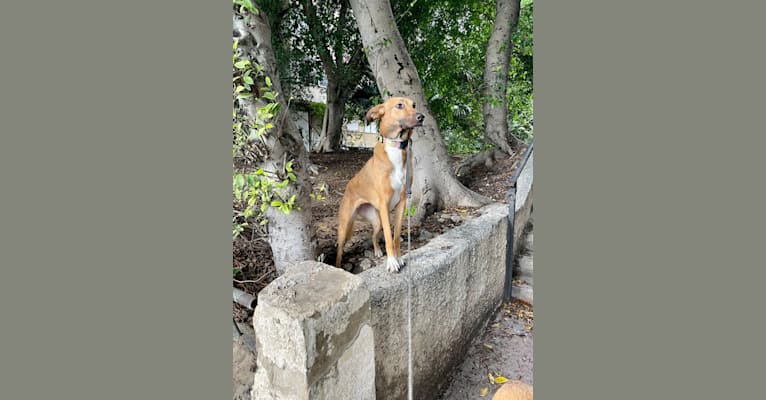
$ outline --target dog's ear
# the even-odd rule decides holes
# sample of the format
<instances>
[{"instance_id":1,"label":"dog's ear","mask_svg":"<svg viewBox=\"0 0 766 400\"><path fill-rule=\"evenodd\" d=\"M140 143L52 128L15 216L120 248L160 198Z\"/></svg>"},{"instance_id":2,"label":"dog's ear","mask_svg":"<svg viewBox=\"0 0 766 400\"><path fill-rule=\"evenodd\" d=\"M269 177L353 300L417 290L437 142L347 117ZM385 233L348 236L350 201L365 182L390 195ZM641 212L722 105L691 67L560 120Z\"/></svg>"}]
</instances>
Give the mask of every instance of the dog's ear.
<instances>
[{"instance_id":1,"label":"dog's ear","mask_svg":"<svg viewBox=\"0 0 766 400\"><path fill-rule=\"evenodd\" d=\"M365 119L368 124L374 120L377 119L381 118L385 111L383 104L379 104L379 105L373 107L368 110L366 114Z\"/></svg>"}]
</instances>

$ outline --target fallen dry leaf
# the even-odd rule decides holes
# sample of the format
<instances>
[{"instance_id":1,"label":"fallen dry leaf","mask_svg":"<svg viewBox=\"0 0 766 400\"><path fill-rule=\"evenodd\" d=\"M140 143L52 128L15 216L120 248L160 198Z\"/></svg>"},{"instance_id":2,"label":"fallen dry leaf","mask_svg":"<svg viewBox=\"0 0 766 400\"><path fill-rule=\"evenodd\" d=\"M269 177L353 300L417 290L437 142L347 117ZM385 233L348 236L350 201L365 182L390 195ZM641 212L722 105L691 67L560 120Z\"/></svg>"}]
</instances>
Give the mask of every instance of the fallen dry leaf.
<instances>
[{"instance_id":1,"label":"fallen dry leaf","mask_svg":"<svg viewBox=\"0 0 766 400\"><path fill-rule=\"evenodd\" d=\"M479 397L485 397L489 392L489 388L487 387L483 387L485 388L480 389L479 395L481 396Z\"/></svg>"},{"instance_id":2,"label":"fallen dry leaf","mask_svg":"<svg viewBox=\"0 0 766 400\"><path fill-rule=\"evenodd\" d=\"M500 384L507 382L509 380L506 377L502 376L497 376L495 379L495 383Z\"/></svg>"},{"instance_id":3,"label":"fallen dry leaf","mask_svg":"<svg viewBox=\"0 0 766 400\"><path fill-rule=\"evenodd\" d=\"M485 343L483 344L484 346L485 347L489 349L493 349L493 346L490 344Z\"/></svg>"}]
</instances>

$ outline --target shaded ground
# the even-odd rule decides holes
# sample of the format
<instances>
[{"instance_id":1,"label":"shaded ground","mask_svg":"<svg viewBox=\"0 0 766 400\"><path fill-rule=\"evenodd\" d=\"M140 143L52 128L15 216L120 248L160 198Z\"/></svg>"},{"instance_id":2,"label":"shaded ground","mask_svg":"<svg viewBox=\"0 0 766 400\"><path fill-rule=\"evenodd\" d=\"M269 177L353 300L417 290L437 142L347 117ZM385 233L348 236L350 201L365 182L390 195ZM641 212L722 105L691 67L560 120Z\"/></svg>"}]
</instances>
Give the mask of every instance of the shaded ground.
<instances>
[{"instance_id":1,"label":"shaded ground","mask_svg":"<svg viewBox=\"0 0 766 400\"><path fill-rule=\"evenodd\" d=\"M519 301L505 305L497 312L482 335L475 338L463 364L451 375L449 388L438 400L451 400L490 399L500 386L503 377L509 380L519 380L533 385L532 373L533 359L532 355L533 343L533 313L531 307Z\"/></svg>"}]
</instances>

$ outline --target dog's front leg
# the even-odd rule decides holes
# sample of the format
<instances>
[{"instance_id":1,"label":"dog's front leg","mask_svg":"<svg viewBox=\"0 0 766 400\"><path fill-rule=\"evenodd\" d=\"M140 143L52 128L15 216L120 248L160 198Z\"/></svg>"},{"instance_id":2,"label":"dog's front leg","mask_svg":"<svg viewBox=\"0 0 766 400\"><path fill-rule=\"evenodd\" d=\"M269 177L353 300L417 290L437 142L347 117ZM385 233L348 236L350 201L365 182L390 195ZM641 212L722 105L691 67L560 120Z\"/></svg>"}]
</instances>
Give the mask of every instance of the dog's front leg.
<instances>
[{"instance_id":1,"label":"dog's front leg","mask_svg":"<svg viewBox=\"0 0 766 400\"><path fill-rule=\"evenodd\" d=\"M393 220L394 222L394 230L393 237L395 253L400 266L404 266L404 260L402 259L401 248L401 238L403 219L403 215L405 210L406 202L405 194L406 190L402 189L400 196L400 200L396 207L395 207Z\"/></svg>"},{"instance_id":2,"label":"dog's front leg","mask_svg":"<svg viewBox=\"0 0 766 400\"><path fill-rule=\"evenodd\" d=\"M397 259L397 254L394 247L394 239L392 238L392 234L390 220L390 214L388 208L388 201L381 201L377 204L379 205L378 210L380 217L383 230L387 257L386 264L388 272L398 272L400 268L400 265Z\"/></svg>"}]
</instances>

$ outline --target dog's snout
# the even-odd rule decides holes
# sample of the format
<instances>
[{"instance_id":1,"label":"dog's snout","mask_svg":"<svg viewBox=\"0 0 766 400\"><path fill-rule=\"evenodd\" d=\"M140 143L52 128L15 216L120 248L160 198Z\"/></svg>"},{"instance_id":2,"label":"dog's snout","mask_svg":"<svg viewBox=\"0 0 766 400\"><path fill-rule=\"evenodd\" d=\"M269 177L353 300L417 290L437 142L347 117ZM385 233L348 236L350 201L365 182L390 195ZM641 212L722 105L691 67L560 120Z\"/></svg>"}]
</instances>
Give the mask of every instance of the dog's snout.
<instances>
[{"instance_id":1,"label":"dog's snout","mask_svg":"<svg viewBox=\"0 0 766 400\"><path fill-rule=\"evenodd\" d=\"M420 113L418 113L417 112L416 117L419 122L423 122L425 117L424 114Z\"/></svg>"}]
</instances>

